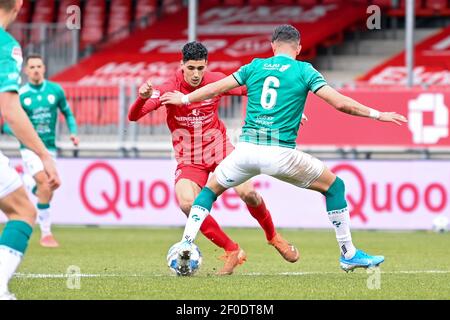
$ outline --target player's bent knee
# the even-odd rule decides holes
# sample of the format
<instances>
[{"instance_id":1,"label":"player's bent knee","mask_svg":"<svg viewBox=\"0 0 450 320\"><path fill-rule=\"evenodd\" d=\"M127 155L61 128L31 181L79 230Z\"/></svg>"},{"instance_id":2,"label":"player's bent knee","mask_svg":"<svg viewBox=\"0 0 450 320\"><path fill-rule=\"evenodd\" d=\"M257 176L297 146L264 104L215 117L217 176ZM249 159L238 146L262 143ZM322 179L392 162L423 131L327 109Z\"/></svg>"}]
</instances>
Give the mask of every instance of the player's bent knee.
<instances>
[{"instance_id":1,"label":"player's bent knee","mask_svg":"<svg viewBox=\"0 0 450 320\"><path fill-rule=\"evenodd\" d=\"M48 181L42 182L38 181L40 182L37 182L37 191L38 193L47 197L51 197L53 193L52 189L51 189L49 184Z\"/></svg>"},{"instance_id":2,"label":"player's bent knee","mask_svg":"<svg viewBox=\"0 0 450 320\"><path fill-rule=\"evenodd\" d=\"M249 190L251 191L246 191L239 193L240 198L247 204L252 206L256 206L259 204L259 200L260 198L258 193L254 190Z\"/></svg>"},{"instance_id":3,"label":"player's bent knee","mask_svg":"<svg viewBox=\"0 0 450 320\"><path fill-rule=\"evenodd\" d=\"M180 208L183 212L184 213L188 216L190 212L194 199L190 200L184 200L180 202Z\"/></svg>"},{"instance_id":4,"label":"player's bent knee","mask_svg":"<svg viewBox=\"0 0 450 320\"><path fill-rule=\"evenodd\" d=\"M35 221L37 216L37 212L35 207L29 199L24 189L20 188L12 193L11 195L4 199L2 205L2 209L9 219L22 220L27 222L31 225L33 225Z\"/></svg>"},{"instance_id":5,"label":"player's bent knee","mask_svg":"<svg viewBox=\"0 0 450 320\"><path fill-rule=\"evenodd\" d=\"M345 197L345 185L343 181L343 180L336 176L336 178L327 191L323 193L326 198L326 202L327 210L328 211L336 210L345 208L347 205Z\"/></svg>"},{"instance_id":6,"label":"player's bent knee","mask_svg":"<svg viewBox=\"0 0 450 320\"><path fill-rule=\"evenodd\" d=\"M336 177L336 178L332 184L330 186L326 192L324 192L325 197L326 196L330 196L345 195L345 185L344 181L337 176Z\"/></svg>"}]
</instances>

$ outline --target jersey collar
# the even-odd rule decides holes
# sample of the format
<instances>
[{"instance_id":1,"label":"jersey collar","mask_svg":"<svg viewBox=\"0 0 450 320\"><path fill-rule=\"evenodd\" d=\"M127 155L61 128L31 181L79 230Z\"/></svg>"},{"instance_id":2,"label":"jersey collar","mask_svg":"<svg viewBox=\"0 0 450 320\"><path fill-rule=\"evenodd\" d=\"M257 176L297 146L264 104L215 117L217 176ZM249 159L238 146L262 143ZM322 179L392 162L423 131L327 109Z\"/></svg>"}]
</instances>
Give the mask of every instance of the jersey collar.
<instances>
[{"instance_id":1,"label":"jersey collar","mask_svg":"<svg viewBox=\"0 0 450 320\"><path fill-rule=\"evenodd\" d=\"M292 60L294 60L292 57L286 54L282 53L278 54L277 53L276 57L280 57L279 56L288 58Z\"/></svg>"},{"instance_id":2,"label":"jersey collar","mask_svg":"<svg viewBox=\"0 0 450 320\"><path fill-rule=\"evenodd\" d=\"M29 88L33 91L36 92L40 92L44 91L44 90L46 86L46 82L47 82L44 78L44 81L39 85L35 85L29 82L28 83Z\"/></svg>"}]
</instances>

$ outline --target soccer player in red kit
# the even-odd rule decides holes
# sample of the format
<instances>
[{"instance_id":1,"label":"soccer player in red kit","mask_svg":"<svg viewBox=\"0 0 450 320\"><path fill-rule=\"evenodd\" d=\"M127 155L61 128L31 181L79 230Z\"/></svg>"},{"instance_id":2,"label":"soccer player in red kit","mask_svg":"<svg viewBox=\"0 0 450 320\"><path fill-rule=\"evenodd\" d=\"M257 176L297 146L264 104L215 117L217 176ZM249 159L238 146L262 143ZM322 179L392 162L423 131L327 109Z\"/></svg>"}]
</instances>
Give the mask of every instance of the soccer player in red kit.
<instances>
[{"instance_id":1,"label":"soccer player in red kit","mask_svg":"<svg viewBox=\"0 0 450 320\"><path fill-rule=\"evenodd\" d=\"M209 175L215 168L234 148L231 144L226 134L226 129L222 121L218 117L218 108L220 100L219 96L212 99L184 106L166 105L167 124L172 134L172 141L178 165L175 174L175 192L182 211L188 216L194 199L205 185ZM135 121L162 106L159 97L166 92L177 91L187 94L207 84L225 77L222 73L206 71L208 51L204 45L195 41L186 44L182 50L183 57L180 70L169 80L161 86L154 88L149 80L140 87L139 96L129 110L128 117L130 121ZM262 198L255 190L251 182L248 181L234 188L236 192L245 203L251 215L256 219L263 229L269 244L273 245L288 262L296 262L299 257L299 252L294 246L290 244L276 232L271 216ZM246 254L238 245L228 237L210 214L203 223L200 230L212 242L225 250L225 265L217 274L222 275L232 274L235 268L246 260ZM239 87L225 94L229 95L246 95L246 87Z\"/></svg>"}]
</instances>

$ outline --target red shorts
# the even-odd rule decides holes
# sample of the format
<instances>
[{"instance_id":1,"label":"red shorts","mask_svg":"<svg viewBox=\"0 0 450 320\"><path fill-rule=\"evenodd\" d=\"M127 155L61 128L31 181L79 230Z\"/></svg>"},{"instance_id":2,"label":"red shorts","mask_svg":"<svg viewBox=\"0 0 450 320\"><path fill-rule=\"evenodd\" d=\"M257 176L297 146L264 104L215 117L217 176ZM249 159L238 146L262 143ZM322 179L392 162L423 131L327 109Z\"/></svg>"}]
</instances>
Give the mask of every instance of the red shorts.
<instances>
[{"instance_id":1,"label":"red shorts","mask_svg":"<svg viewBox=\"0 0 450 320\"><path fill-rule=\"evenodd\" d=\"M220 162L230 153L234 150L233 145L227 139L226 146L226 151L221 159L215 159L214 163L210 165L190 164L179 163L176 169L175 174L175 184L181 179L186 179L190 180L194 182L203 188L206 184L208 180L209 174L213 172Z\"/></svg>"}]
</instances>

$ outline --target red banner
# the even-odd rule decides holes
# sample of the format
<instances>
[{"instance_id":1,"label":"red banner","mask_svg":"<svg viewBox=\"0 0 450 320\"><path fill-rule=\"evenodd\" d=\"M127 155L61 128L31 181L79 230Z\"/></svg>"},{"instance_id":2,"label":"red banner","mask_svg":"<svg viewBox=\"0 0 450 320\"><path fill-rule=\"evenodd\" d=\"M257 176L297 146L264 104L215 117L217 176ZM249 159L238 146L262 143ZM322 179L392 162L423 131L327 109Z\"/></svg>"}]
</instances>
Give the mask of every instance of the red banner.
<instances>
[{"instance_id":1,"label":"red banner","mask_svg":"<svg viewBox=\"0 0 450 320\"><path fill-rule=\"evenodd\" d=\"M202 7L200 11L198 29L199 40L203 42L209 50L210 70L223 72L229 74L235 71L242 65L248 63L255 57L268 57L273 54L270 43L271 33L277 25L289 23L295 25L301 32L303 58L313 55L317 46L330 44L342 40L342 32L366 18L365 6L344 4L326 4L310 7L298 6L240 6ZM158 22L146 29L138 31L125 40L113 44L65 71L53 77L55 81L76 82L86 85L110 85L123 80L127 82L134 81L141 83L151 77L156 85L172 75L179 66L182 46L187 42L187 12L185 10Z\"/></svg>"},{"instance_id":2,"label":"red banner","mask_svg":"<svg viewBox=\"0 0 450 320\"><path fill-rule=\"evenodd\" d=\"M339 112L312 93L308 98L304 113L308 115L309 121L300 130L297 142L300 145L307 145L347 147L384 146L416 148L429 147L450 147L449 126L450 88L428 90L416 89L410 90L406 89L378 90L371 89L347 90L341 90L341 92L368 106L385 112L394 111L404 115L408 118L408 123L401 126L390 123L384 123L367 118L355 117Z\"/></svg>"},{"instance_id":3,"label":"red banner","mask_svg":"<svg viewBox=\"0 0 450 320\"><path fill-rule=\"evenodd\" d=\"M427 39L416 45L414 55L415 62L414 73L414 84L419 85L423 84L428 85L450 85L450 26L437 34ZM402 85L406 84L407 76L407 71L405 65L405 51L393 57L381 65L376 67L358 80L366 81L370 84L383 85Z\"/></svg>"}]
</instances>

